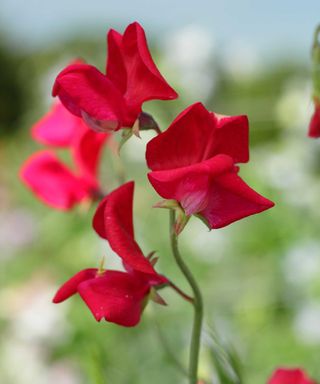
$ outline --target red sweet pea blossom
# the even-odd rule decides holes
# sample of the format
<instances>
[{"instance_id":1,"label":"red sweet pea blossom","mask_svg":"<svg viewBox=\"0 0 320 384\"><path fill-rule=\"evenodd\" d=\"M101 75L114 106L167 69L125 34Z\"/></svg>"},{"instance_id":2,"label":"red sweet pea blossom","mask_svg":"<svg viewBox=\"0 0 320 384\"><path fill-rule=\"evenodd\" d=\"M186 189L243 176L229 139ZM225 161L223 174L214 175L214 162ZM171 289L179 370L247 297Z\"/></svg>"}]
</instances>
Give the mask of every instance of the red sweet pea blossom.
<instances>
[{"instance_id":1,"label":"red sweet pea blossom","mask_svg":"<svg viewBox=\"0 0 320 384\"><path fill-rule=\"evenodd\" d=\"M136 22L128 26L123 35L111 29L108 34L108 57L106 69L106 74L101 73L96 67L86 64L77 64L66 67L57 77L52 92L54 96L58 96L67 109L76 116L81 117L96 131L118 130L122 127L131 128L141 113L142 104L146 101L155 99L168 100L177 98L177 94L168 84L162 76L153 61L148 48L144 29Z\"/></svg>"},{"instance_id":2,"label":"red sweet pea blossom","mask_svg":"<svg viewBox=\"0 0 320 384\"><path fill-rule=\"evenodd\" d=\"M316 382L310 379L303 370L299 369L290 369L280 368L275 371L270 379L269 378L268 384L316 384Z\"/></svg>"},{"instance_id":3,"label":"red sweet pea blossom","mask_svg":"<svg viewBox=\"0 0 320 384\"><path fill-rule=\"evenodd\" d=\"M309 137L313 138L317 138L320 137L320 100L319 100L316 98L314 98L314 112L309 125L309 131L308 133Z\"/></svg>"},{"instance_id":4,"label":"red sweet pea blossom","mask_svg":"<svg viewBox=\"0 0 320 384\"><path fill-rule=\"evenodd\" d=\"M58 158L52 150L45 150L37 152L30 157L23 165L20 174L23 181L35 194L39 199L55 208L63 210L69 210L76 204L84 200L95 199L100 195L100 186L97 177L97 173L99 161L103 146L109 135L104 135L96 133L87 127L81 119L72 115L59 103L53 105L53 109L32 128L32 134L35 139L41 142L55 147L66 146L70 149L74 163L74 169L70 169L62 162Z\"/></svg>"},{"instance_id":5,"label":"red sweet pea blossom","mask_svg":"<svg viewBox=\"0 0 320 384\"><path fill-rule=\"evenodd\" d=\"M149 180L159 195L166 199L173 199L179 202L186 215L196 214L205 219L211 228L220 228L245 217L265 210L275 205L250 188L238 175L239 168L234 163L248 162L248 121L246 116L223 116L207 111L201 103L196 103L185 110L177 117L167 130L153 139L148 143L146 155L148 166L153 171L148 174Z\"/></svg>"},{"instance_id":6,"label":"red sweet pea blossom","mask_svg":"<svg viewBox=\"0 0 320 384\"><path fill-rule=\"evenodd\" d=\"M167 279L155 271L149 259L145 257L135 240L133 230L132 211L134 183L130 181L112 192L103 199L97 210L93 220L93 227L99 235L108 240L112 248L123 261L126 272L109 270L87 269L79 272L64 284L58 291L53 299L54 303L60 303L76 293L80 294L98 322L103 318L110 322L129 327L136 325L139 321L148 297L152 288L167 283Z\"/></svg>"}]
</instances>

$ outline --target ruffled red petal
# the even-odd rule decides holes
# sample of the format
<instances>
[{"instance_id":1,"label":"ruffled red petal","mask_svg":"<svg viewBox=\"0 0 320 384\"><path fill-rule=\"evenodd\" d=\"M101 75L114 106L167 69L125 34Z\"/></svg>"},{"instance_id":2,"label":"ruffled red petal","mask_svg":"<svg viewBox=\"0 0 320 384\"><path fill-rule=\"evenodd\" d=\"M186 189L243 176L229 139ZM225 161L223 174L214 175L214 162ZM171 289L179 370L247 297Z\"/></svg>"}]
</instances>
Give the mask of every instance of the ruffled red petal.
<instances>
[{"instance_id":1,"label":"ruffled red petal","mask_svg":"<svg viewBox=\"0 0 320 384\"><path fill-rule=\"evenodd\" d=\"M100 277L85 281L78 286L78 292L89 308L97 321L99 321L104 318L108 321L127 327L135 326L140 320L143 307L143 302L148 294L150 289L148 285L144 283L133 275L124 272L116 271L107 271Z\"/></svg>"},{"instance_id":2,"label":"ruffled red petal","mask_svg":"<svg viewBox=\"0 0 320 384\"><path fill-rule=\"evenodd\" d=\"M210 180L223 173L227 172L234 169L233 161L231 157L224 155L218 155L209 160L205 161L185 167L168 170L150 172L148 175L149 180L159 195L166 199L173 199L179 201L182 206L188 215L199 212L208 205L209 194Z\"/></svg>"},{"instance_id":3,"label":"ruffled red petal","mask_svg":"<svg viewBox=\"0 0 320 384\"><path fill-rule=\"evenodd\" d=\"M102 200L97 209L93 219L93 227L97 234L103 238L108 240L112 249L122 258L124 263L134 270L150 274L157 274L147 258L145 258L140 248L134 239L133 221L132 217L134 182L128 182L115 190L108 195Z\"/></svg>"},{"instance_id":4,"label":"ruffled red petal","mask_svg":"<svg viewBox=\"0 0 320 384\"><path fill-rule=\"evenodd\" d=\"M225 154L231 156L235 162L247 162L249 157L248 146L248 122L246 116L222 116L211 113L200 103L196 103L184 110L173 122L167 130L150 141L147 146L146 156L148 167L154 171L159 170L163 170L182 167L194 164L209 159L218 154Z\"/></svg>"},{"instance_id":5,"label":"ruffled red petal","mask_svg":"<svg viewBox=\"0 0 320 384\"><path fill-rule=\"evenodd\" d=\"M110 79L109 79L94 67L86 64L80 64L76 65L72 65L64 69L57 77L53 89L53 96L58 96L63 104L71 113L84 118L85 122L91 126L95 130L105 131L106 130L116 130L120 128L123 120L124 106L124 101L120 92L115 86Z\"/></svg>"},{"instance_id":6,"label":"ruffled red petal","mask_svg":"<svg viewBox=\"0 0 320 384\"><path fill-rule=\"evenodd\" d=\"M31 156L23 165L20 172L20 175L25 184L30 188L37 197L45 203L55 208L63 210L69 210L76 204L89 195L88 185L80 178L76 176L50 151L40 151Z\"/></svg>"},{"instance_id":7,"label":"ruffled red petal","mask_svg":"<svg viewBox=\"0 0 320 384\"><path fill-rule=\"evenodd\" d=\"M139 23L136 22L129 25L124 32L122 40L122 50L123 58L127 74L127 84L125 96L128 105L140 105L145 101L153 99L158 99L165 100L174 99L178 97L177 93L169 85L160 73L155 64L150 54L148 47L144 30Z\"/></svg>"},{"instance_id":8,"label":"ruffled red petal","mask_svg":"<svg viewBox=\"0 0 320 384\"><path fill-rule=\"evenodd\" d=\"M54 297L53 300L54 303L59 303L67 299L73 295L78 292L78 288L79 284L84 282L85 281L92 279L96 276L98 270L96 268L92 268L90 269L86 269L79 272L62 285L57 292Z\"/></svg>"},{"instance_id":9,"label":"ruffled red petal","mask_svg":"<svg viewBox=\"0 0 320 384\"><path fill-rule=\"evenodd\" d=\"M127 74L122 51L123 51L122 44L122 35L115 30L111 29L108 33L107 37L108 45L108 52L106 70L107 77L115 84L122 94L125 94L127 86Z\"/></svg>"},{"instance_id":10,"label":"ruffled red petal","mask_svg":"<svg viewBox=\"0 0 320 384\"><path fill-rule=\"evenodd\" d=\"M252 189L239 177L235 171L231 171L217 176L217 177L211 179L208 194L208 205L199 213L205 218L212 228L220 228L228 225L236 221L254 214L257 214L274 206L274 203L260 195Z\"/></svg>"},{"instance_id":11,"label":"ruffled red petal","mask_svg":"<svg viewBox=\"0 0 320 384\"><path fill-rule=\"evenodd\" d=\"M237 169L234 165L232 158L226 155L217 155L211 159L186 167L168 170L151 172L148 174L149 180L157 192L165 199L173 199L179 201L185 212L189 215L197 213L203 216L208 222L212 228L218 228L223 227L235 221L253 214L264 211L274 205L272 202L257 193L248 186L237 174Z\"/></svg>"},{"instance_id":12,"label":"ruffled red petal","mask_svg":"<svg viewBox=\"0 0 320 384\"><path fill-rule=\"evenodd\" d=\"M213 145L211 149L212 153L221 153L229 155L233 158L235 163L245 163L249 161L249 124L247 116L243 115L235 116L228 116L216 114L212 112L211 115L217 128L216 131L215 145Z\"/></svg>"}]
</instances>

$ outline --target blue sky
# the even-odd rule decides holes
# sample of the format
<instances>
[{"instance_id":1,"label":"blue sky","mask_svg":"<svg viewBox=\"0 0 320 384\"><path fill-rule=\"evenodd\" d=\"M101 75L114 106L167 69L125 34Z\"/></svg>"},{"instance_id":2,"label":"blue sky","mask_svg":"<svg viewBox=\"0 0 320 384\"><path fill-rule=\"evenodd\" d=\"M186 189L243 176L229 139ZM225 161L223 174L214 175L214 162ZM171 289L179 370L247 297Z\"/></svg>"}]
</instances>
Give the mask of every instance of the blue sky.
<instances>
[{"instance_id":1,"label":"blue sky","mask_svg":"<svg viewBox=\"0 0 320 384\"><path fill-rule=\"evenodd\" d=\"M303 56L308 56L313 31L316 24L320 22L320 0L301 1L287 0L251 1L222 0L218 1L200 0L161 0L157 1L147 0L92 0L88 1L74 0L57 0L53 1L39 0L0 0L0 27L13 42L17 43L22 47L40 47L80 31L83 35L105 31L112 26L124 27L128 23L134 20L141 22L150 34L160 38L185 25L196 24L207 30L211 34L218 45L223 45L235 38L248 42L263 52L284 52L291 51Z\"/></svg>"}]
</instances>

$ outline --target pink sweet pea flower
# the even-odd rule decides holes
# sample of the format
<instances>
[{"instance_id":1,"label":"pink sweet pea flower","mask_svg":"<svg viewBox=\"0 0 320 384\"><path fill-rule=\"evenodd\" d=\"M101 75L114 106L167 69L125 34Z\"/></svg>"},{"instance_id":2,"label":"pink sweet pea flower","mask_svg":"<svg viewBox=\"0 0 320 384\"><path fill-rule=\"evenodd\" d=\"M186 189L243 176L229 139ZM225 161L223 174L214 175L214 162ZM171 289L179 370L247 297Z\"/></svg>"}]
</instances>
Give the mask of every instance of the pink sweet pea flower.
<instances>
[{"instance_id":1,"label":"pink sweet pea flower","mask_svg":"<svg viewBox=\"0 0 320 384\"><path fill-rule=\"evenodd\" d=\"M309 126L309 129L308 136L312 138L319 138L320 136L320 100L319 100L316 98L314 98L314 112L311 119Z\"/></svg>"},{"instance_id":2,"label":"pink sweet pea flower","mask_svg":"<svg viewBox=\"0 0 320 384\"><path fill-rule=\"evenodd\" d=\"M239 168L234 164L249 161L248 140L248 121L246 116L223 116L207 111L201 103L196 103L185 110L177 117L167 130L150 141L147 146L146 158L148 166L153 171L148 174L149 180L159 195L166 199L172 199L178 201L187 216L197 214L207 222L210 228L221 228L235 221L270 208L275 204L260 195L248 186L238 175Z\"/></svg>"},{"instance_id":3,"label":"pink sweet pea flower","mask_svg":"<svg viewBox=\"0 0 320 384\"><path fill-rule=\"evenodd\" d=\"M280 368L275 371L270 379L269 378L268 384L316 384L316 382L310 379L304 371L300 369L292 369Z\"/></svg>"},{"instance_id":4,"label":"pink sweet pea flower","mask_svg":"<svg viewBox=\"0 0 320 384\"><path fill-rule=\"evenodd\" d=\"M153 287L161 286L169 280L155 271L151 261L145 257L135 240L133 230L132 211L134 183L128 182L112 192L103 199L98 208L93 220L93 227L98 234L109 241L112 248L123 261L126 272L109 270L87 269L79 272L64 284L58 291L53 299L54 303L60 303L78 292L98 322L104 318L108 321L127 327L135 326L140 320L145 305Z\"/></svg>"},{"instance_id":5,"label":"pink sweet pea flower","mask_svg":"<svg viewBox=\"0 0 320 384\"><path fill-rule=\"evenodd\" d=\"M63 105L60 101L56 101L52 106L49 112L42 117L31 129L31 133L34 140L39 142L42 144L57 147L66 147L71 146L73 141L79 130L83 131L83 124L82 119L79 118L70 113Z\"/></svg>"},{"instance_id":6,"label":"pink sweet pea flower","mask_svg":"<svg viewBox=\"0 0 320 384\"><path fill-rule=\"evenodd\" d=\"M157 99L166 100L175 99L178 95L168 84L159 71L153 61L148 48L144 29L136 22L128 26L123 35L111 29L108 34L108 57L106 69L106 74L101 73L96 67L86 64L78 64L70 65L60 72L56 79L52 92L53 96L58 96L66 108L75 115L82 118L96 131L118 130L123 127L131 128L142 111L142 105L145 101Z\"/></svg>"},{"instance_id":7,"label":"pink sweet pea flower","mask_svg":"<svg viewBox=\"0 0 320 384\"><path fill-rule=\"evenodd\" d=\"M104 135L96 133L87 127L81 119L72 115L64 108L62 104L58 103L53 106L51 111L32 128L32 134L35 139L41 142L55 147L66 146L70 149L74 163L74 169L70 169L62 162L58 158L52 150L44 150L37 152L31 156L23 165L20 172L21 179L34 193L41 200L54 208L62 210L68 210L84 200L96 200L102 193L97 175L99 162L104 144L108 140L110 135Z\"/></svg>"}]
</instances>

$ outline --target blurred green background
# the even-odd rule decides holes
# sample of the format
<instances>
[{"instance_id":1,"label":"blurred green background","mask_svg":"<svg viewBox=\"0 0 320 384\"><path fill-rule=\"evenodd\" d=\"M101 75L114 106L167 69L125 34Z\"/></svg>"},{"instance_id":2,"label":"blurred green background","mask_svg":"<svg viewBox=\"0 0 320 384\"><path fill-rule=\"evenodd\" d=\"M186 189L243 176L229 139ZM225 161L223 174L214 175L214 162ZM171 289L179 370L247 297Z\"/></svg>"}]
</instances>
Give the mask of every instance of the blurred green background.
<instances>
[{"instance_id":1,"label":"blurred green background","mask_svg":"<svg viewBox=\"0 0 320 384\"><path fill-rule=\"evenodd\" d=\"M201 1L196 10L189 1L176 4L183 8L169 12L169 3L152 9L145 1L108 3L93 1L86 19L86 7L70 2L65 8L60 1L50 6L33 0L28 6L15 2L4 1L1 6L3 23L0 48L0 260L1 264L0 319L0 382L7 384L46 383L73 384L102 383L98 372L103 370L107 384L186 383L159 342L159 329L180 361L187 362L192 315L191 307L167 289L162 292L168 307L149 304L138 328L126 329L105 322L97 323L78 296L57 307L50 302L58 286L81 268L96 266L105 254L107 267L116 268L121 264L105 242L98 239L90 226L94 208L88 211L77 209L70 213L57 212L41 204L24 187L17 176L24 159L41 146L31 141L30 128L49 108L51 86L58 71L74 57L81 57L103 69L105 62L105 32L112 27L122 31L128 21L137 20L145 25L151 51L162 73L181 95L175 102L154 102L145 104L144 111L151 112L163 130L184 107L199 100L212 110L222 114L248 114L250 123L251 162L241 166L241 174L250 186L276 203L276 208L211 233L194 217L180 238L182 252L200 283L205 299L205 321L201 375L210 383L218 383L212 353L218 344L236 354L244 384L265 383L274 368L281 366L302 366L314 377L320 379L320 243L319 236L320 214L320 142L305 137L312 110L309 53L313 29L320 18L319 4L310 0L294 9L288 0L280 4L271 1L267 13L262 2L242 2L210 3ZM145 253L156 250L160 258L158 269L187 291L187 286L173 262L169 247L167 211L150 209L159 199L147 182L144 156L145 144L153 135L146 132L141 140L133 137L120 154L126 170L126 179L136 179L135 212L135 228L138 241ZM107 147L101 169L101 176L109 190L117 186L115 171Z\"/></svg>"}]
</instances>

